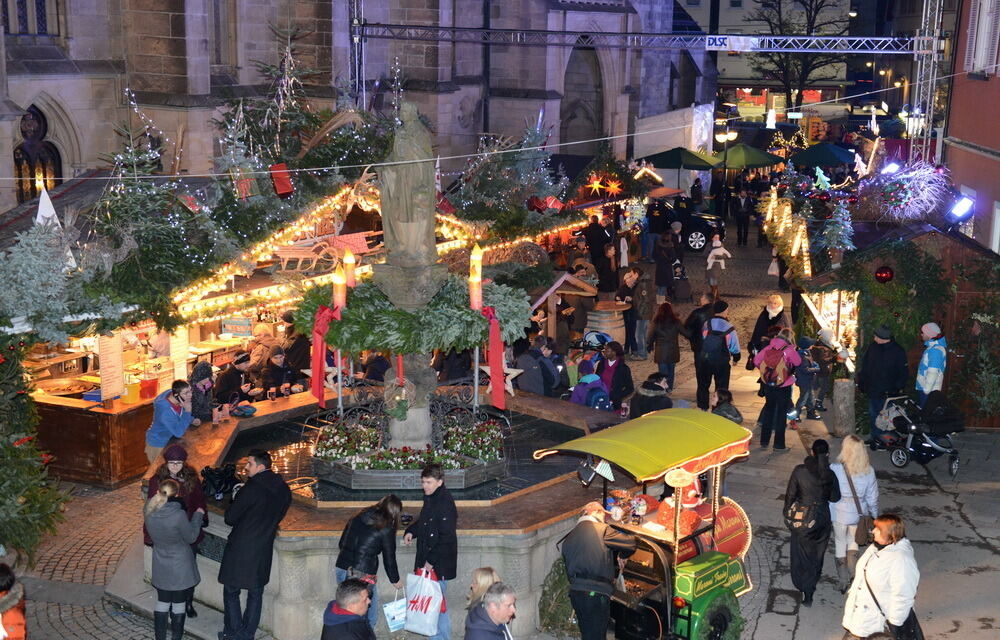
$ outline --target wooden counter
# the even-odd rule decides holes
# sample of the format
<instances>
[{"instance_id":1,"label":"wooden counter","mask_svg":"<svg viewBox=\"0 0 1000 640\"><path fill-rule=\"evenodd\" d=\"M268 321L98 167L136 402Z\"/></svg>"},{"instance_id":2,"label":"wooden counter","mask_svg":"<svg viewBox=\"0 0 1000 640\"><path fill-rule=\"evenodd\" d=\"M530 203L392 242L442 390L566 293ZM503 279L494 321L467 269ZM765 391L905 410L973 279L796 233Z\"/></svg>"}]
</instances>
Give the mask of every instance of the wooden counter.
<instances>
[{"instance_id":1,"label":"wooden counter","mask_svg":"<svg viewBox=\"0 0 1000 640\"><path fill-rule=\"evenodd\" d=\"M153 413L152 398L133 404L125 404L117 398L107 410L100 403L35 393L34 398L39 416L38 435L39 445L55 457L49 467L53 475L62 479L112 488L117 487L141 475L147 467L145 452L145 433L151 423Z\"/></svg>"}]
</instances>

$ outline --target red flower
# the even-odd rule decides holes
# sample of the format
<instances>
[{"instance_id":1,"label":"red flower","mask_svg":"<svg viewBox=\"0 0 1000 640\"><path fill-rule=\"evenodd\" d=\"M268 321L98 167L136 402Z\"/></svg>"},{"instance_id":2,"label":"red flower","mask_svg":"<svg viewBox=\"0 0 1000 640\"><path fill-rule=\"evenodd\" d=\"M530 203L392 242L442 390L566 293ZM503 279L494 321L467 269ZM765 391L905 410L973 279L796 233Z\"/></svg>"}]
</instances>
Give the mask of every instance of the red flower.
<instances>
[{"instance_id":1,"label":"red flower","mask_svg":"<svg viewBox=\"0 0 1000 640\"><path fill-rule=\"evenodd\" d=\"M29 442L34 439L34 436L27 436L13 442L12 444L14 447L18 447Z\"/></svg>"},{"instance_id":2,"label":"red flower","mask_svg":"<svg viewBox=\"0 0 1000 640\"><path fill-rule=\"evenodd\" d=\"M41 461L43 465L47 465L53 458L53 456L49 454L45 453L43 453L40 457Z\"/></svg>"}]
</instances>

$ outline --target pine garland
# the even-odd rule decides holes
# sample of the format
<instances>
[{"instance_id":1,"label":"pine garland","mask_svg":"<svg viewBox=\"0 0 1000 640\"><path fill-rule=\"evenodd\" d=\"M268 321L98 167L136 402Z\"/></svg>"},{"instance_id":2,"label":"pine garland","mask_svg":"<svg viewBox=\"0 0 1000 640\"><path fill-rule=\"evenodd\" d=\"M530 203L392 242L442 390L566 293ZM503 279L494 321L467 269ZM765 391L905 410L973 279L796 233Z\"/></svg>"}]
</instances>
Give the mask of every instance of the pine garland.
<instances>
[{"instance_id":1,"label":"pine garland","mask_svg":"<svg viewBox=\"0 0 1000 640\"><path fill-rule=\"evenodd\" d=\"M422 311L412 312L396 308L372 281L362 281L350 291L341 320L331 323L327 338L329 346L353 353L365 350L385 351L394 354L416 354L449 349L464 350L484 343L488 337L489 324L481 312L470 309L467 287L461 278L451 276L440 291ZM494 307L499 320L504 340L509 343L522 336L525 327L529 324L530 312L527 296L520 290L490 282L483 287L484 306ZM331 287L327 285L310 289L295 312L296 326L311 332L316 311L320 304L330 305Z\"/></svg>"}]
</instances>

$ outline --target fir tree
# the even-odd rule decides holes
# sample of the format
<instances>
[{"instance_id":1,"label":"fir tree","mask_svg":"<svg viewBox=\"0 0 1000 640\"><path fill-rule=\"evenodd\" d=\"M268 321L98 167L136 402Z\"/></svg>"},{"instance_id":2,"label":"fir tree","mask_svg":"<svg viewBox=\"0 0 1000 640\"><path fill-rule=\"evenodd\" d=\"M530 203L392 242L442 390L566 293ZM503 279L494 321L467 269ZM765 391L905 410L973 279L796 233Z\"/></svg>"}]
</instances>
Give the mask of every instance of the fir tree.
<instances>
[{"instance_id":1,"label":"fir tree","mask_svg":"<svg viewBox=\"0 0 1000 640\"><path fill-rule=\"evenodd\" d=\"M849 212L844 199L836 199L831 217L824 222L821 232L815 236L814 241L819 248L844 251L855 249L852 241L853 235L853 229Z\"/></svg>"}]
</instances>

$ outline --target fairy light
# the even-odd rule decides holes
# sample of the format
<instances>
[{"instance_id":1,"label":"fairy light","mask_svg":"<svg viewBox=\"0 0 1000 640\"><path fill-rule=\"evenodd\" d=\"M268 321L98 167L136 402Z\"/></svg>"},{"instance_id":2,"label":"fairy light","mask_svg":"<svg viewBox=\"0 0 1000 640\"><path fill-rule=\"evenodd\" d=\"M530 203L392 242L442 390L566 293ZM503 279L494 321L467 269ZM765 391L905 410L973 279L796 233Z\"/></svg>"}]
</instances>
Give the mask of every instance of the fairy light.
<instances>
[{"instance_id":1,"label":"fairy light","mask_svg":"<svg viewBox=\"0 0 1000 640\"><path fill-rule=\"evenodd\" d=\"M643 166L634 174L633 179L638 180L644 177L649 177L661 184L663 181L662 177L654 171L651 167L647 166Z\"/></svg>"}]
</instances>

